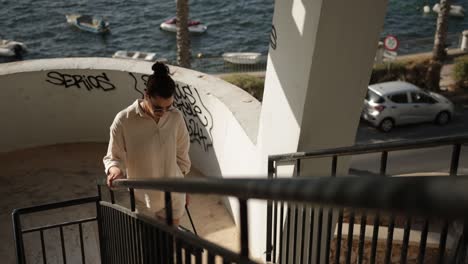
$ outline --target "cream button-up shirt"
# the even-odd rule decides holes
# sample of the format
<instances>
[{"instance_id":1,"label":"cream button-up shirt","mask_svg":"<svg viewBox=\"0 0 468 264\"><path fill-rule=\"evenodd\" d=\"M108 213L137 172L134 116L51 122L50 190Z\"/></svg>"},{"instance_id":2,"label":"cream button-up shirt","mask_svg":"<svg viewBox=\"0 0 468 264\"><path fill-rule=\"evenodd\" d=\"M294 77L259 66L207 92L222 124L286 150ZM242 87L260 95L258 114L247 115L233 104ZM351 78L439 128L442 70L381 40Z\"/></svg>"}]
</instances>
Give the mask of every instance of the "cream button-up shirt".
<instances>
[{"instance_id":1,"label":"cream button-up shirt","mask_svg":"<svg viewBox=\"0 0 468 264\"><path fill-rule=\"evenodd\" d=\"M140 104L141 100L136 100L133 104L117 114L110 128L110 139L107 154L103 159L106 175L110 167L117 166L125 173L128 179L182 177L189 172L191 164L189 156L190 138L181 112L177 109L164 113L158 123L142 110ZM164 207L164 194L158 191L140 190L135 190L136 200L146 205L147 209L159 215ZM185 203L185 194L172 193L173 217L177 219L183 215Z\"/></svg>"}]
</instances>

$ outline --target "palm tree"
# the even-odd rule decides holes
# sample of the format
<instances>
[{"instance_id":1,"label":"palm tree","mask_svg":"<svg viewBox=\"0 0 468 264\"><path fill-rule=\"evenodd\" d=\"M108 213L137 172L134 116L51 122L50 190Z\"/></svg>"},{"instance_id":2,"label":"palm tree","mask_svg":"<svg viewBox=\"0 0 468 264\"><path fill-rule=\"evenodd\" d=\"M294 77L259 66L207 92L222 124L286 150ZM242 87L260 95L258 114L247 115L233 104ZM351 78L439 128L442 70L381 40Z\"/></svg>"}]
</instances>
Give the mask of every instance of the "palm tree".
<instances>
[{"instance_id":1,"label":"palm tree","mask_svg":"<svg viewBox=\"0 0 468 264\"><path fill-rule=\"evenodd\" d=\"M450 6L450 0L440 0L440 10L438 16L435 37L434 42L434 46L432 54L432 59L436 61L441 61L445 59L446 53L445 49L446 47L446 43L448 23L449 14Z\"/></svg>"},{"instance_id":2,"label":"palm tree","mask_svg":"<svg viewBox=\"0 0 468 264\"><path fill-rule=\"evenodd\" d=\"M188 27L189 7L188 0L176 0L176 4L177 34L176 38L177 40L177 62L180 67L190 68L191 47L190 38L189 34Z\"/></svg>"},{"instance_id":3,"label":"palm tree","mask_svg":"<svg viewBox=\"0 0 468 264\"><path fill-rule=\"evenodd\" d=\"M429 64L426 79L426 85L429 90L436 91L440 89L439 85L441 72L443 61L447 55L445 50L446 46L447 30L449 14L450 6L450 0L440 0L440 8L437 21L435 37L434 38L434 45L432 53L432 58Z\"/></svg>"}]
</instances>

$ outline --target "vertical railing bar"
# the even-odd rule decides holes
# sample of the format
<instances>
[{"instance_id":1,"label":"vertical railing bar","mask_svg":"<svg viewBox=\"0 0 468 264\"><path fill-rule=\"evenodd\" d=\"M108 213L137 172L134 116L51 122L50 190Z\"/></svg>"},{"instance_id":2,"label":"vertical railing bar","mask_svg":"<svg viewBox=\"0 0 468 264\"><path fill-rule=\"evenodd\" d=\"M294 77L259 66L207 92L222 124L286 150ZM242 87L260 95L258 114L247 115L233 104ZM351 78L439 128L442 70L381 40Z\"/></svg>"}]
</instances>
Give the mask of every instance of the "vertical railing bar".
<instances>
[{"instance_id":1,"label":"vertical railing bar","mask_svg":"<svg viewBox=\"0 0 468 264\"><path fill-rule=\"evenodd\" d=\"M125 263L125 253L124 255L125 249L123 243L124 237L123 239L123 235L122 228L123 230L123 225L120 212L116 210L113 211L115 211L117 226L117 231L116 231L119 254L118 257L118 262L121 263Z\"/></svg>"},{"instance_id":2,"label":"vertical railing bar","mask_svg":"<svg viewBox=\"0 0 468 264\"><path fill-rule=\"evenodd\" d=\"M215 256L213 255L209 252L208 253L207 260L207 264L215 264Z\"/></svg>"},{"instance_id":3,"label":"vertical railing bar","mask_svg":"<svg viewBox=\"0 0 468 264\"><path fill-rule=\"evenodd\" d=\"M128 231L127 233L128 235L129 247L128 252L129 250L129 262L131 263L135 263L135 253L136 251L134 247L133 231L132 220L130 215L126 215L126 219Z\"/></svg>"},{"instance_id":4,"label":"vertical railing bar","mask_svg":"<svg viewBox=\"0 0 468 264\"><path fill-rule=\"evenodd\" d=\"M277 241L278 219L277 221L278 213L278 202L274 201L273 206L273 224L274 228L273 229L273 252L271 257L270 255L270 261L276 261L277 251ZM281 221L279 222L282 222L282 218Z\"/></svg>"},{"instance_id":5,"label":"vertical railing bar","mask_svg":"<svg viewBox=\"0 0 468 264\"><path fill-rule=\"evenodd\" d=\"M286 246L285 251L286 249L285 255L286 259L285 260L285 264L288 264L289 262L289 251L290 243L291 237L290 239L291 231L291 208L290 203L287 203L286 220L287 229L286 230Z\"/></svg>"},{"instance_id":6,"label":"vertical railing bar","mask_svg":"<svg viewBox=\"0 0 468 264\"><path fill-rule=\"evenodd\" d=\"M272 230L272 209L273 211L272 205L272 201L268 199L267 204L267 221L266 226L267 224L266 230L267 228L266 239L266 260L267 262L271 262L272 258L272 250L274 249L274 245L272 249L272 238L271 234ZM270 158L268 158L268 179L273 179L274 169L274 161Z\"/></svg>"},{"instance_id":7,"label":"vertical railing bar","mask_svg":"<svg viewBox=\"0 0 468 264\"><path fill-rule=\"evenodd\" d=\"M439 256L438 263L444 263L445 252L446 248L446 244L448 233L448 226L449 228L448 221L446 220L443 221L443 226L440 237L439 248Z\"/></svg>"},{"instance_id":8,"label":"vertical railing bar","mask_svg":"<svg viewBox=\"0 0 468 264\"><path fill-rule=\"evenodd\" d=\"M312 264L312 257L313 245L314 225L315 209L312 207L311 206L310 221L309 239L309 245L308 260L307 264Z\"/></svg>"},{"instance_id":9,"label":"vertical railing bar","mask_svg":"<svg viewBox=\"0 0 468 264\"><path fill-rule=\"evenodd\" d=\"M109 254L110 250L109 245L110 244L109 237L109 233L108 216L106 211L106 207L99 204L99 208L101 212L101 217L102 221L101 223L102 231L102 235L100 243L101 246L102 244L102 252L101 259L103 264L105 264L110 263Z\"/></svg>"},{"instance_id":10,"label":"vertical railing bar","mask_svg":"<svg viewBox=\"0 0 468 264\"><path fill-rule=\"evenodd\" d=\"M388 152L386 151L382 151L381 155L380 168L380 174L381 176L385 176L386 174L387 164L388 156Z\"/></svg>"},{"instance_id":11,"label":"vertical railing bar","mask_svg":"<svg viewBox=\"0 0 468 264\"><path fill-rule=\"evenodd\" d=\"M19 264L24 264L25 262L25 256L24 251L23 238L20 215L17 211L14 211L12 215L14 233L15 241L16 252L17 262Z\"/></svg>"},{"instance_id":12,"label":"vertical railing bar","mask_svg":"<svg viewBox=\"0 0 468 264\"><path fill-rule=\"evenodd\" d=\"M176 264L182 264L182 251L180 239L176 239Z\"/></svg>"},{"instance_id":13,"label":"vertical railing bar","mask_svg":"<svg viewBox=\"0 0 468 264\"><path fill-rule=\"evenodd\" d=\"M248 238L249 240L248 225L248 212L247 201L248 200L239 198L239 202L240 222L240 250L241 248L240 254L245 257L249 257L249 243Z\"/></svg>"},{"instance_id":14,"label":"vertical railing bar","mask_svg":"<svg viewBox=\"0 0 468 264\"><path fill-rule=\"evenodd\" d=\"M321 246L322 234L323 228L322 230L323 220L323 207L320 207L319 211L317 229L317 244L316 251L317 249L316 256L316 263L322 263L320 262L321 258Z\"/></svg>"},{"instance_id":15,"label":"vertical railing bar","mask_svg":"<svg viewBox=\"0 0 468 264\"><path fill-rule=\"evenodd\" d=\"M60 237L60 241L62 252L62 256L63 264L66 264L67 263L66 258L66 251L65 247L64 242L63 227L61 225L59 228Z\"/></svg>"},{"instance_id":16,"label":"vertical railing bar","mask_svg":"<svg viewBox=\"0 0 468 264\"><path fill-rule=\"evenodd\" d=\"M337 167L337 159L338 159L337 155L333 155L332 160L331 176L334 177L336 177Z\"/></svg>"},{"instance_id":17,"label":"vertical railing bar","mask_svg":"<svg viewBox=\"0 0 468 264\"><path fill-rule=\"evenodd\" d=\"M411 217L408 216L406 220L404 231L402 248L401 250L400 263L406 263L407 261L407 255L409 242L409 238L411 229Z\"/></svg>"},{"instance_id":18,"label":"vertical railing bar","mask_svg":"<svg viewBox=\"0 0 468 264\"><path fill-rule=\"evenodd\" d=\"M279 256L278 258L280 263L282 262L283 250L283 242L284 224L284 202L280 202L280 210L279 229Z\"/></svg>"},{"instance_id":19,"label":"vertical railing bar","mask_svg":"<svg viewBox=\"0 0 468 264\"><path fill-rule=\"evenodd\" d=\"M135 200L134 190L133 188L129 188L130 202L131 211L134 212L136 207Z\"/></svg>"},{"instance_id":20,"label":"vertical railing bar","mask_svg":"<svg viewBox=\"0 0 468 264\"><path fill-rule=\"evenodd\" d=\"M362 212L361 214L360 233L359 241L358 254L358 264L362 264L363 262L363 257L365 238L367 216L365 212Z\"/></svg>"},{"instance_id":21,"label":"vertical railing bar","mask_svg":"<svg viewBox=\"0 0 468 264\"><path fill-rule=\"evenodd\" d=\"M120 213L120 216L122 220L122 230L123 240L124 256L124 260L127 264L129 261L129 257L130 253L128 249L129 249L128 231L128 227L126 219L126 214Z\"/></svg>"},{"instance_id":22,"label":"vertical railing bar","mask_svg":"<svg viewBox=\"0 0 468 264\"><path fill-rule=\"evenodd\" d=\"M116 219L118 223L118 231L117 229L119 248L120 254L119 258L119 262L124 263L126 262L126 257L125 259L126 253L126 252L124 244L125 239L123 229L124 231L124 225L123 220L121 216L121 212L120 211L116 211Z\"/></svg>"},{"instance_id":23,"label":"vertical railing bar","mask_svg":"<svg viewBox=\"0 0 468 264\"><path fill-rule=\"evenodd\" d=\"M151 239L148 237L150 236L150 232L148 224L142 221L140 221L141 227L142 244L143 254L143 263L145 264L150 263L151 259L150 260L151 248L150 242L151 244Z\"/></svg>"},{"instance_id":24,"label":"vertical railing bar","mask_svg":"<svg viewBox=\"0 0 468 264\"><path fill-rule=\"evenodd\" d=\"M153 261L154 261L159 258L159 263L164 263L164 262L166 258L165 252L166 254L164 239L163 234L161 230L157 229L153 226L152 225L153 235L154 236L156 237L152 240L154 240L154 244L152 244L152 248L151 250L156 253L154 256ZM156 251L155 249L156 247Z\"/></svg>"},{"instance_id":25,"label":"vertical railing bar","mask_svg":"<svg viewBox=\"0 0 468 264\"><path fill-rule=\"evenodd\" d=\"M343 208L340 208L339 210L338 221L337 236L336 240L335 257L335 263L338 264L339 264L340 260L341 250L342 229L343 225Z\"/></svg>"},{"instance_id":26,"label":"vertical railing bar","mask_svg":"<svg viewBox=\"0 0 468 264\"><path fill-rule=\"evenodd\" d=\"M174 238L171 234L167 233L168 245L168 249L169 259L170 263L174 263ZM201 255L200 256L201 258Z\"/></svg>"},{"instance_id":27,"label":"vertical railing bar","mask_svg":"<svg viewBox=\"0 0 468 264\"><path fill-rule=\"evenodd\" d=\"M109 190L111 201L112 204L115 204L115 197L114 192L111 188L107 189Z\"/></svg>"},{"instance_id":28,"label":"vertical railing bar","mask_svg":"<svg viewBox=\"0 0 468 264\"><path fill-rule=\"evenodd\" d=\"M86 263L85 256L84 246L83 237L83 232L82 223L79 223L79 227L80 241L81 254L82 262L84 264Z\"/></svg>"},{"instance_id":29,"label":"vertical railing bar","mask_svg":"<svg viewBox=\"0 0 468 264\"><path fill-rule=\"evenodd\" d=\"M393 241L393 237L395 222L395 215L392 214L390 217L390 220L387 232L387 239L385 255L385 264L389 264L391 260L392 247Z\"/></svg>"},{"instance_id":30,"label":"vertical railing bar","mask_svg":"<svg viewBox=\"0 0 468 264\"><path fill-rule=\"evenodd\" d=\"M294 207L294 221L293 246L293 259L292 263L296 263L297 242L298 220L298 205L297 203Z\"/></svg>"},{"instance_id":31,"label":"vertical railing bar","mask_svg":"<svg viewBox=\"0 0 468 264\"><path fill-rule=\"evenodd\" d=\"M349 216L348 235L347 248L346 263L349 264L351 261L351 255L353 243L354 224L355 220L355 212L353 211L352 210Z\"/></svg>"},{"instance_id":32,"label":"vertical railing bar","mask_svg":"<svg viewBox=\"0 0 468 264\"><path fill-rule=\"evenodd\" d=\"M46 251L45 247L44 238L43 230L40 230L40 237L41 245L42 255L43 263L46 264L47 262Z\"/></svg>"},{"instance_id":33,"label":"vertical railing bar","mask_svg":"<svg viewBox=\"0 0 468 264\"><path fill-rule=\"evenodd\" d=\"M195 263L200 264L202 264L202 259L201 250L199 249L197 249L197 251L195 255ZM169 262L172 263L174 262Z\"/></svg>"},{"instance_id":34,"label":"vertical railing bar","mask_svg":"<svg viewBox=\"0 0 468 264\"><path fill-rule=\"evenodd\" d=\"M134 254L135 257L134 258L135 263L140 264L140 262L141 256L139 247L140 241L139 237L138 224L138 218L131 216L132 228L133 235L132 239L133 239L135 253Z\"/></svg>"},{"instance_id":35,"label":"vertical railing bar","mask_svg":"<svg viewBox=\"0 0 468 264\"><path fill-rule=\"evenodd\" d=\"M333 209L329 207L327 214L326 238L325 251L325 256L330 256L330 252L332 231L332 227ZM338 156L337 155L333 155L332 160L331 173L331 177L336 177L337 169ZM325 257L325 264L329 264L329 257Z\"/></svg>"},{"instance_id":36,"label":"vertical railing bar","mask_svg":"<svg viewBox=\"0 0 468 264\"><path fill-rule=\"evenodd\" d=\"M457 176L459 164L459 160L461 149L461 144L454 144L453 146L451 159L450 172L450 176Z\"/></svg>"},{"instance_id":37,"label":"vertical railing bar","mask_svg":"<svg viewBox=\"0 0 468 264\"><path fill-rule=\"evenodd\" d=\"M375 263L376 256L377 250L378 234L380 223L380 214L381 213L377 212L374 217L374 224L372 240L371 249L370 263L373 264Z\"/></svg>"},{"instance_id":38,"label":"vertical railing bar","mask_svg":"<svg viewBox=\"0 0 468 264\"><path fill-rule=\"evenodd\" d=\"M298 262L302 264L306 262L304 262L304 257L305 251L304 253L305 247L305 236L306 218L306 206L304 205L303 204L301 212L302 214L302 231L301 240L300 257L300 262Z\"/></svg>"},{"instance_id":39,"label":"vertical railing bar","mask_svg":"<svg viewBox=\"0 0 468 264\"><path fill-rule=\"evenodd\" d=\"M142 238L141 231L142 233L141 227L141 223L139 219L137 217L135 220L136 231L137 247L137 252L138 258L137 263L139 264L143 264L143 251Z\"/></svg>"},{"instance_id":40,"label":"vertical railing bar","mask_svg":"<svg viewBox=\"0 0 468 264\"><path fill-rule=\"evenodd\" d=\"M102 213L102 209L100 203L102 199L101 192L101 187L98 183L97 187L98 193L98 199L95 204L96 204L96 217L98 232L99 250L100 260L102 264L103 262L104 257L105 259L106 252L104 244L104 239L102 223L103 223Z\"/></svg>"},{"instance_id":41,"label":"vertical railing bar","mask_svg":"<svg viewBox=\"0 0 468 264\"><path fill-rule=\"evenodd\" d=\"M191 246L189 245L188 244L185 248L185 264L191 264Z\"/></svg>"},{"instance_id":42,"label":"vertical railing bar","mask_svg":"<svg viewBox=\"0 0 468 264\"><path fill-rule=\"evenodd\" d=\"M171 193L169 192L165 192L165 200L166 218L166 224L170 226L174 225L173 224L172 204Z\"/></svg>"},{"instance_id":43,"label":"vertical railing bar","mask_svg":"<svg viewBox=\"0 0 468 264\"><path fill-rule=\"evenodd\" d=\"M328 208L327 217L326 237L326 242L325 246L326 246L325 252L325 256L330 256L330 246L331 242L332 224L333 210L330 206L330 208ZM326 257L325 260L325 264L329 264L329 257Z\"/></svg>"},{"instance_id":44,"label":"vertical railing bar","mask_svg":"<svg viewBox=\"0 0 468 264\"><path fill-rule=\"evenodd\" d=\"M424 261L426 246L427 238L429 226L429 220L430 219L426 218L424 224L423 229L421 233L420 246L419 248L418 261L417 263L421 264L425 262Z\"/></svg>"},{"instance_id":45,"label":"vertical railing bar","mask_svg":"<svg viewBox=\"0 0 468 264\"><path fill-rule=\"evenodd\" d=\"M121 259L120 255L121 249L120 251L119 239L119 235L118 231L119 227L118 221L117 214L116 210L112 208L107 208L110 212L110 219L114 221L111 221L112 231L112 233L110 238L113 243L112 259L112 263L119 263L120 259Z\"/></svg>"},{"instance_id":46,"label":"vertical railing bar","mask_svg":"<svg viewBox=\"0 0 468 264\"><path fill-rule=\"evenodd\" d=\"M296 263L297 242L298 220L298 204L295 204L294 207L294 224L293 229L294 227L293 240L293 259L292 263ZM296 172L295 173L295 177L300 177L301 175L301 161L300 159L296 159L295 164L295 168Z\"/></svg>"}]
</instances>

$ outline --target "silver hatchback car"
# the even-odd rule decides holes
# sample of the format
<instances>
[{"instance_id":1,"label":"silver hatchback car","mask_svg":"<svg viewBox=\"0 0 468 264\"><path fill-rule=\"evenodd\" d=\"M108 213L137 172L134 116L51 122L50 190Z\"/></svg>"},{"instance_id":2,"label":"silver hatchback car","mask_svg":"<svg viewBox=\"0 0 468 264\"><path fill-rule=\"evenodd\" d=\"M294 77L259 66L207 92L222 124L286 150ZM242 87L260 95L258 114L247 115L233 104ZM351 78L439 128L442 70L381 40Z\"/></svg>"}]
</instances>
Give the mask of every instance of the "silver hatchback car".
<instances>
[{"instance_id":1,"label":"silver hatchback car","mask_svg":"<svg viewBox=\"0 0 468 264\"><path fill-rule=\"evenodd\" d=\"M410 83L399 81L394 81L370 85L367 92L362 113L362 118L368 121L383 132L388 132L393 129L395 125L399 125L432 121L439 125L445 125L450 121L454 113L454 108L453 103L443 96L439 94L425 91Z\"/></svg>"}]
</instances>

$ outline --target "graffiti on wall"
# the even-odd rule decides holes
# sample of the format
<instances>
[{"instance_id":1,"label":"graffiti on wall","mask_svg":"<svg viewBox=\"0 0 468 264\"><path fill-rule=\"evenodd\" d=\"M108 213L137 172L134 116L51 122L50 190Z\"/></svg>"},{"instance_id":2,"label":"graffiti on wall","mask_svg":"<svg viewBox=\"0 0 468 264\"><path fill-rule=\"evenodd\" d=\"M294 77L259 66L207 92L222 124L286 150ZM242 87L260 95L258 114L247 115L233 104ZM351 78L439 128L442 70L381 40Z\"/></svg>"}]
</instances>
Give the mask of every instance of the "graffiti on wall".
<instances>
[{"instance_id":1,"label":"graffiti on wall","mask_svg":"<svg viewBox=\"0 0 468 264\"><path fill-rule=\"evenodd\" d=\"M55 71L49 71L47 75L46 81L52 84L66 88L85 88L89 91L96 89L100 89L104 91L110 91L115 89L115 86L104 72L98 75L74 75L62 73Z\"/></svg>"},{"instance_id":2,"label":"graffiti on wall","mask_svg":"<svg viewBox=\"0 0 468 264\"><path fill-rule=\"evenodd\" d=\"M203 103L198 89L192 86L176 84L176 89L174 97L174 106L180 110L184 116L185 121L190 137L191 143L198 143L206 152L213 146L212 139L213 119L212 115ZM132 73L128 73L134 81L134 89L143 96L143 90L138 88L139 79ZM140 80L145 87L148 81L149 75L141 75Z\"/></svg>"},{"instance_id":3,"label":"graffiti on wall","mask_svg":"<svg viewBox=\"0 0 468 264\"><path fill-rule=\"evenodd\" d=\"M274 25L272 25L272 28L270 34L270 45L273 50L276 50L277 46L277 34L276 29Z\"/></svg>"}]
</instances>

